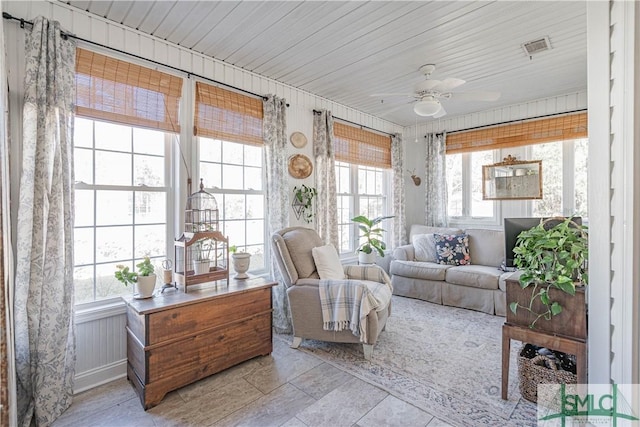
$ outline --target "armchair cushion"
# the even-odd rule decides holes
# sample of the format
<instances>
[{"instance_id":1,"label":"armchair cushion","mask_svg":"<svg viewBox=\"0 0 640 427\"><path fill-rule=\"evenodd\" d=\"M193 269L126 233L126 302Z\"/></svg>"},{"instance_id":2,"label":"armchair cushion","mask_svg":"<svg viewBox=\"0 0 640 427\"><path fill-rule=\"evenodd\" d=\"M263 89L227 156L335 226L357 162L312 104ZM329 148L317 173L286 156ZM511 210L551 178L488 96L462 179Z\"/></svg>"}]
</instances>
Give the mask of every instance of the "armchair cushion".
<instances>
[{"instance_id":1,"label":"armchair cushion","mask_svg":"<svg viewBox=\"0 0 640 427\"><path fill-rule=\"evenodd\" d=\"M312 250L312 254L319 277L324 280L329 279L339 280L345 278L345 273L339 258L336 248L331 244L323 246L315 247Z\"/></svg>"},{"instance_id":2,"label":"armchair cushion","mask_svg":"<svg viewBox=\"0 0 640 427\"><path fill-rule=\"evenodd\" d=\"M312 254L313 248L324 244L315 230L303 228L294 228L292 227L285 233L281 235L285 243L293 265L297 272L298 278L307 278L312 277L316 271L316 269Z\"/></svg>"}]
</instances>

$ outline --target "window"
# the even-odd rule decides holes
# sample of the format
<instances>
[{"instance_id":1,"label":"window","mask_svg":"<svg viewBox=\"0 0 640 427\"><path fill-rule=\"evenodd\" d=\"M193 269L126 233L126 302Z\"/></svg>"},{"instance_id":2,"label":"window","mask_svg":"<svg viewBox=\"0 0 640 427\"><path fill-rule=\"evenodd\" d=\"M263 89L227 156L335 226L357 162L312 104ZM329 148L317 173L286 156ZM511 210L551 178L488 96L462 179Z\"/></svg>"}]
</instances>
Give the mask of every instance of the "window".
<instances>
[{"instance_id":1,"label":"window","mask_svg":"<svg viewBox=\"0 0 640 427\"><path fill-rule=\"evenodd\" d=\"M133 291L114 279L115 265L122 264L132 267L145 256L149 256L157 268L167 255L168 216L168 172L170 165L166 151L172 136L161 131L145 129L76 117L74 139L76 189L75 190L74 265L75 294L76 304L129 294Z\"/></svg>"},{"instance_id":2,"label":"window","mask_svg":"<svg viewBox=\"0 0 640 427\"><path fill-rule=\"evenodd\" d=\"M343 162L336 162L336 173L338 206L339 252L344 253L354 252L359 243L359 229L350 219L361 214L371 219L388 214L388 200L387 195L389 191L390 171L385 169L356 165ZM389 237L387 232L384 237ZM382 227L388 228L386 224Z\"/></svg>"},{"instance_id":3,"label":"window","mask_svg":"<svg viewBox=\"0 0 640 427\"><path fill-rule=\"evenodd\" d=\"M251 271L265 270L265 199L263 181L262 147L215 139L199 137L199 160L200 175L208 191L214 195L220 210L219 230L229 238L231 244L252 254L251 263Z\"/></svg>"},{"instance_id":4,"label":"window","mask_svg":"<svg viewBox=\"0 0 640 427\"><path fill-rule=\"evenodd\" d=\"M482 200L482 166L494 163L495 150L487 150L485 151L476 151L469 153L462 153L450 154L446 155L447 169L448 204L448 217L459 219L483 219L496 218L494 201Z\"/></svg>"},{"instance_id":5,"label":"window","mask_svg":"<svg viewBox=\"0 0 640 427\"><path fill-rule=\"evenodd\" d=\"M195 127L198 143L198 157L199 175L208 191L215 195L219 208L219 230L229 239L229 243L252 254L250 268L253 273L264 271L267 263L265 201L262 134L262 100L225 89L196 81Z\"/></svg>"},{"instance_id":6,"label":"window","mask_svg":"<svg viewBox=\"0 0 640 427\"><path fill-rule=\"evenodd\" d=\"M391 140L389 136L384 135L341 123L335 122L334 129L336 160L336 187L338 203L339 253L345 253L354 252L359 244L359 229L350 219L356 216L363 215L371 219L389 214L391 169ZM385 233L386 239L390 233ZM385 223L383 227L389 228Z\"/></svg>"},{"instance_id":7,"label":"window","mask_svg":"<svg viewBox=\"0 0 640 427\"><path fill-rule=\"evenodd\" d=\"M173 236L170 187L171 171L170 145L180 131L178 116L182 86L182 78L144 67L101 54L78 48L76 58L76 114L74 126L75 197L74 256L75 304L131 294L133 289L128 289L114 278L115 266L121 264L133 267L148 255L156 267L161 268L161 261L167 257L169 236Z\"/></svg>"},{"instance_id":8,"label":"window","mask_svg":"<svg viewBox=\"0 0 640 427\"><path fill-rule=\"evenodd\" d=\"M583 217L587 217L587 169L588 139L582 139L552 142L544 144L537 144L530 147L530 155L532 159L542 159L543 183L543 199L532 201L532 216L538 217L578 215Z\"/></svg>"}]
</instances>

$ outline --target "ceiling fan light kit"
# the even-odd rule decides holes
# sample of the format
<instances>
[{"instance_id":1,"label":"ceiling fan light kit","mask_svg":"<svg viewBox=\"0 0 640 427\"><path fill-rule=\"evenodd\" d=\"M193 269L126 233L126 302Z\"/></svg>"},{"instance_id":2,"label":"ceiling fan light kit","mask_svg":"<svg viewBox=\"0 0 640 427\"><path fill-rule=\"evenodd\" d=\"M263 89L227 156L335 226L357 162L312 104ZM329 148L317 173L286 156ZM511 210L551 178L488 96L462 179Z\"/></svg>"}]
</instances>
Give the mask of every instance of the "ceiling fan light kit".
<instances>
[{"instance_id":1,"label":"ceiling fan light kit","mask_svg":"<svg viewBox=\"0 0 640 427\"><path fill-rule=\"evenodd\" d=\"M440 102L436 98L429 96L422 99L414 104L414 111L417 115L422 116L432 116L437 114L441 110L442 106Z\"/></svg>"}]
</instances>

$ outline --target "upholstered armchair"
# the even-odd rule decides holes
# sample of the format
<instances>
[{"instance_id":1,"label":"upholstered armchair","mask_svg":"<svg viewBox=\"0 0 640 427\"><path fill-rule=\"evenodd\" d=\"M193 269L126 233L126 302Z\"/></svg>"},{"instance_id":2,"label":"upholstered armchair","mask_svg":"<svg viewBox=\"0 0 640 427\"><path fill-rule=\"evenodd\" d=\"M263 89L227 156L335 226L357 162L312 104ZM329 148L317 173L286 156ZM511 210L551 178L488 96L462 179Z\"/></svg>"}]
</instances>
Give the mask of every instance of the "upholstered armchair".
<instances>
[{"instance_id":1,"label":"upholstered armchair","mask_svg":"<svg viewBox=\"0 0 640 427\"><path fill-rule=\"evenodd\" d=\"M291 312L294 337L292 347L297 349L304 338L331 342L354 343L362 343L365 360L370 359L379 335L384 329L391 309L391 280L383 269L376 265L361 266L357 265L344 266L345 284L360 286L364 283L368 286L375 286L389 292L388 298L380 298L380 304L374 309L367 312L363 325L366 333L356 336L349 328L339 331L323 329L323 309L320 295L321 281L311 250L321 247L325 244L315 230L302 227L290 227L272 234L272 251L284 280ZM384 282L385 286L379 284Z\"/></svg>"}]
</instances>

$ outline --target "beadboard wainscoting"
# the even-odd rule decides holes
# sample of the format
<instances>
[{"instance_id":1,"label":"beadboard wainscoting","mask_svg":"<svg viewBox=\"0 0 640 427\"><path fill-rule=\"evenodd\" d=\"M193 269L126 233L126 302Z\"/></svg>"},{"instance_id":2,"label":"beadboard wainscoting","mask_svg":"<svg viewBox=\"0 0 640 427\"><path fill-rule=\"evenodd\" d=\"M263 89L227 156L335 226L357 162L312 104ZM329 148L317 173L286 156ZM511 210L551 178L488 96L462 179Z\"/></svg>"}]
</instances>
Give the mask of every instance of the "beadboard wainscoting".
<instances>
[{"instance_id":1,"label":"beadboard wainscoting","mask_svg":"<svg viewBox=\"0 0 640 427\"><path fill-rule=\"evenodd\" d=\"M124 301L118 298L107 302L88 304L84 307L76 309L75 317L76 333L76 371L74 392L78 393L119 378L125 377L127 368L126 325L126 307Z\"/></svg>"}]
</instances>

